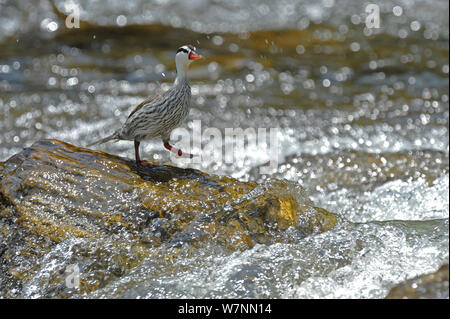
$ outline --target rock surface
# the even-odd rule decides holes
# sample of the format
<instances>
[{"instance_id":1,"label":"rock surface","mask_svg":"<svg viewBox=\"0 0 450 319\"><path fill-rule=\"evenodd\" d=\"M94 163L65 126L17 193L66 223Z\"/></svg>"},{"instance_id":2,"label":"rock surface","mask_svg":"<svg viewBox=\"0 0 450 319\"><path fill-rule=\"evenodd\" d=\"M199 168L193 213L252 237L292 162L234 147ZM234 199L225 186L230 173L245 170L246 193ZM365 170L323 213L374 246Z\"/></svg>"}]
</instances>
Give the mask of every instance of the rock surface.
<instances>
[{"instance_id":1,"label":"rock surface","mask_svg":"<svg viewBox=\"0 0 450 319\"><path fill-rule=\"evenodd\" d=\"M449 265L447 264L442 266L439 270L434 273L422 275L418 277L406 281L392 288L387 297L387 299L449 299Z\"/></svg>"},{"instance_id":2,"label":"rock surface","mask_svg":"<svg viewBox=\"0 0 450 319\"><path fill-rule=\"evenodd\" d=\"M303 190L298 185L276 180L261 184L253 182L242 182L228 177L208 175L197 170L158 165L151 169L138 169L132 161L101 152L77 147L55 140L42 140L0 164L0 297L71 297L75 292L65 283L67 267L74 264L80 267L80 293L92 292L119 278L146 258L153 255L156 264L164 264L166 270L177 251L187 247L198 247L212 243L233 250L245 250L257 243L264 244L293 240L286 232L295 231L301 237L331 229L338 222L335 216L323 209L315 207L303 194ZM155 249L162 245L172 248L165 253Z\"/></svg>"}]
</instances>

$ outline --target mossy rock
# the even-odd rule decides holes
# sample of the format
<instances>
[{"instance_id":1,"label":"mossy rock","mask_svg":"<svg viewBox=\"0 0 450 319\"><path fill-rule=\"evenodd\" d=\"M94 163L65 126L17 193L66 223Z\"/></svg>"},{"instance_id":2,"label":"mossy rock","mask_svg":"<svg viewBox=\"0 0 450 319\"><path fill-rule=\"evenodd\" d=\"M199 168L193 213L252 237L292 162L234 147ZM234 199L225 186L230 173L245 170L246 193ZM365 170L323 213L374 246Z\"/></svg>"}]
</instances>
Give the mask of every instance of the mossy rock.
<instances>
[{"instance_id":1,"label":"mossy rock","mask_svg":"<svg viewBox=\"0 0 450 319\"><path fill-rule=\"evenodd\" d=\"M387 297L387 299L449 299L449 265L447 264L442 266L439 270L433 273L423 275L406 281L392 288Z\"/></svg>"},{"instance_id":2,"label":"mossy rock","mask_svg":"<svg viewBox=\"0 0 450 319\"><path fill-rule=\"evenodd\" d=\"M23 296L28 297L41 296L29 289L30 282L39 278L37 285L49 288L45 290L46 297L68 297L73 292L64 285L64 271L66 266L75 263L80 265L90 277L81 277L81 292L89 292L97 289L136 266L146 257L155 255L156 260L171 258L155 252L155 248L162 245L181 248L186 245L197 247L211 243L221 245L231 250L251 248L255 243L269 244L290 239L284 235L287 228L294 228L300 236L326 231L333 227L337 221L336 217L323 209L315 207L303 196L301 187L284 181L274 180L261 184L254 182L244 182L224 176L209 175L193 169L183 169L159 164L152 168L138 168L133 161L101 152L78 147L55 140L42 140L0 164L0 244L0 295L7 297ZM44 276L37 276L47 270L45 264L50 257L58 260L59 268ZM22 292L25 283L28 288ZM45 283L42 278L49 278Z\"/></svg>"}]
</instances>

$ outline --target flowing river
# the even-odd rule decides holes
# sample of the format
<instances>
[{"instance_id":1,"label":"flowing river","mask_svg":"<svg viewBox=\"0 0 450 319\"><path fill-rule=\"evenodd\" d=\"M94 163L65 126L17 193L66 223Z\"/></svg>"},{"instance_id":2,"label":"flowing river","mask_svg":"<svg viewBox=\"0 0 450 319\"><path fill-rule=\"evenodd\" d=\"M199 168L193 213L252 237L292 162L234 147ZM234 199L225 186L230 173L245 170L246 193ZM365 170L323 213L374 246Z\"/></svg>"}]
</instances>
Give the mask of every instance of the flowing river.
<instances>
[{"instance_id":1,"label":"flowing river","mask_svg":"<svg viewBox=\"0 0 450 319\"><path fill-rule=\"evenodd\" d=\"M150 95L169 89L175 77L174 53L183 44L193 44L205 58L192 64L189 73L192 90L192 110L183 128L191 138L184 147L201 156L198 162L171 159L174 166L196 168L209 174L224 175L246 181L265 183L278 179L299 187L314 204L335 214L339 220L337 226L325 232L302 237L288 227L281 242L255 245L250 249L233 251L213 243L198 248L187 246L169 270L158 269L150 258L95 291L71 296L86 298L242 298L384 298L395 285L416 276L437 271L449 259L449 29L447 0L376 1L380 15L379 28L367 27L366 2L347 0L286 0L278 1L196 0L188 1L156 0L100 1L58 0L20 1L0 1L0 161L4 161L40 139L56 139L82 147L112 132L125 120L134 106ZM164 164L171 161L160 140L142 142L141 157ZM45 274L43 270L31 279L16 297L50 297L51 291L35 287ZM134 159L133 143L124 141L97 146L101 151ZM83 240L76 238L58 244L41 262L42 269L55 267L52 257ZM226 129L242 128L247 136L241 149L226 136ZM75 5L80 13L80 27L67 28L66 16L72 14ZM220 138L213 140L206 129L220 133Z\"/></svg>"}]
</instances>

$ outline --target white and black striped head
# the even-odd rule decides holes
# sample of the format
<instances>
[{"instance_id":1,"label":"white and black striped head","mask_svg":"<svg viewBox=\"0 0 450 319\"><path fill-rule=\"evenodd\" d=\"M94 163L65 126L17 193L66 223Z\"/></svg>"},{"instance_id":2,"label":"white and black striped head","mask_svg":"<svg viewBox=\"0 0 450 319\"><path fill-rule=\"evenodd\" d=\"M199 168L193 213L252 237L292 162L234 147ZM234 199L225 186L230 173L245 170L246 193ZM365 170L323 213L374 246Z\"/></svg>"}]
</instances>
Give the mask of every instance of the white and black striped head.
<instances>
[{"instance_id":1,"label":"white and black striped head","mask_svg":"<svg viewBox=\"0 0 450 319\"><path fill-rule=\"evenodd\" d=\"M176 56L176 60L177 64L184 65L188 65L194 60L202 58L202 56L197 53L195 47L191 45L182 45L177 51Z\"/></svg>"}]
</instances>

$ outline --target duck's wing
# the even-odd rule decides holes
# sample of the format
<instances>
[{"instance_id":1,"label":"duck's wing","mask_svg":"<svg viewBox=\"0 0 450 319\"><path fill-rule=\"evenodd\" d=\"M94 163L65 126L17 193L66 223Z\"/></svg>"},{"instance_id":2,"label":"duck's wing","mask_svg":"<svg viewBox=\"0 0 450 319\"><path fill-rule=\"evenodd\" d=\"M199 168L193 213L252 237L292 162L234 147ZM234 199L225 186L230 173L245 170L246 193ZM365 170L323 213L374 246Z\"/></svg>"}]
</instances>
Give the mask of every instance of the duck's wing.
<instances>
[{"instance_id":1,"label":"duck's wing","mask_svg":"<svg viewBox=\"0 0 450 319\"><path fill-rule=\"evenodd\" d=\"M136 112L144 106L150 104L156 100L162 97L160 94L156 94L156 95L150 97L143 101L133 109L131 113L129 115L127 119L128 119Z\"/></svg>"}]
</instances>

